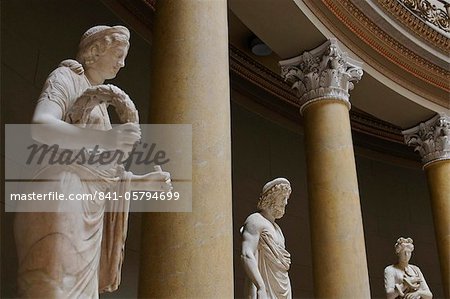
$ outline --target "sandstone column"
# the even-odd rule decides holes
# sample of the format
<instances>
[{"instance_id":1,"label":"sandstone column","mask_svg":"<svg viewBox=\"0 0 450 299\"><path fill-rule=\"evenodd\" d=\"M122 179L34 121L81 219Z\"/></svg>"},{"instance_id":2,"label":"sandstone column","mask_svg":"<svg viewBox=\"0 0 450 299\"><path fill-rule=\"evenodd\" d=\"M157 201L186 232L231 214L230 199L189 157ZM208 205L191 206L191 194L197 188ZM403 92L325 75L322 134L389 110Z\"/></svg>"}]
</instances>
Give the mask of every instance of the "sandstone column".
<instances>
[{"instance_id":1,"label":"sandstone column","mask_svg":"<svg viewBox=\"0 0 450 299\"><path fill-rule=\"evenodd\" d=\"M402 132L405 137L405 141L409 146L414 146L416 151L420 153L427 177L431 201L437 245L440 262L441 274L445 297L450 298L450 215L450 117L444 114L439 114L431 119L413 128Z\"/></svg>"},{"instance_id":2,"label":"sandstone column","mask_svg":"<svg viewBox=\"0 0 450 299\"><path fill-rule=\"evenodd\" d=\"M144 214L142 227L143 231L140 278L139 283L139 297L172 298L233 298L232 205L231 180L230 102L229 91L227 5L226 0L157 0L152 48L152 73L150 109L151 123L172 124L192 124L193 136L192 213L152 213Z\"/></svg>"},{"instance_id":3,"label":"sandstone column","mask_svg":"<svg viewBox=\"0 0 450 299\"><path fill-rule=\"evenodd\" d=\"M350 104L348 91L354 87L350 81L359 80L362 75L361 63L353 60L340 50L337 42L333 39L313 50L291 59L280 62L282 74L299 92L302 113L304 117L308 188L311 228L314 286L316 298L370 298L370 294L361 211L349 115Z\"/></svg>"}]
</instances>

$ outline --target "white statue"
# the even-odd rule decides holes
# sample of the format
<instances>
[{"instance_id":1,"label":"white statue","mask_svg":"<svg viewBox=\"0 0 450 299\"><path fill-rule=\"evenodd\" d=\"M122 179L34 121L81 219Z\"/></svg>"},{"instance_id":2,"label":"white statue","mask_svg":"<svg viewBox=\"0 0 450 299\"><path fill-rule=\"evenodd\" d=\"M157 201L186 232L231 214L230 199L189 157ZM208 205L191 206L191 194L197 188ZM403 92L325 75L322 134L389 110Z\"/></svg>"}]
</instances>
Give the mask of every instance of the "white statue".
<instances>
[{"instance_id":1,"label":"white statue","mask_svg":"<svg viewBox=\"0 0 450 299\"><path fill-rule=\"evenodd\" d=\"M243 240L242 247L241 259L248 278L246 289L248 298L292 298L291 287L288 272L291 263L290 254L285 248L285 240L283 235L281 229L275 221L284 215L288 199L291 193L291 189L289 181L284 178L278 178L269 182L264 186L257 206L258 211L248 216L241 230Z\"/></svg>"},{"instance_id":2,"label":"white statue","mask_svg":"<svg viewBox=\"0 0 450 299\"><path fill-rule=\"evenodd\" d=\"M395 244L395 251L398 257L398 263L393 265L387 266L384 271L385 287L387 299L405 298L406 299L432 299L432 294L419 267L409 264L412 253L414 249L413 240L410 238L406 238L400 237Z\"/></svg>"},{"instance_id":3,"label":"white statue","mask_svg":"<svg viewBox=\"0 0 450 299\"><path fill-rule=\"evenodd\" d=\"M96 201L80 201L71 212L27 213L17 213L15 220L15 236L19 262L18 277L18 291L20 297L49 298L98 298L99 292L109 292L118 289L126 236L129 201ZM127 154L141 137L137 111L132 102L123 91L113 85L103 85L105 80L114 78L124 65L129 47L129 30L122 26L97 26L88 30L81 38L77 60L65 60L48 77L36 107L33 119L33 124L44 124L33 128L32 137L43 144L57 144L63 149L77 150L81 148L91 149L98 145L104 151L120 150ZM69 165L47 165L36 174L35 179L51 179L51 182L39 184L40 192L45 193L50 191L62 193L94 194L94 192L116 192L120 194L132 190L167 191L171 189L170 174L160 170L143 175L134 175L116 163L104 165L90 165L73 163ZM107 110L109 104L114 105L123 124L112 128ZM114 212L107 212L105 205L118 205L108 209Z\"/></svg>"}]
</instances>

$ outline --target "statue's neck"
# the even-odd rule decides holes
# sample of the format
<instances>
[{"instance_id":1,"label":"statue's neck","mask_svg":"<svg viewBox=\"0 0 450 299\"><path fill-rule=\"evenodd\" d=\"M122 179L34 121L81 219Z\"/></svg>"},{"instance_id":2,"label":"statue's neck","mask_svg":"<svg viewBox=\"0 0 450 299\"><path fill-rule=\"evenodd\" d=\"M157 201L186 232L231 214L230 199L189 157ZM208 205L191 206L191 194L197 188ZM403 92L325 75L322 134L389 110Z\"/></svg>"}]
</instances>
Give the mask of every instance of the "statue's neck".
<instances>
[{"instance_id":1,"label":"statue's neck","mask_svg":"<svg viewBox=\"0 0 450 299\"><path fill-rule=\"evenodd\" d=\"M409 265L408 262L400 261L397 263L398 268L402 269L403 270Z\"/></svg>"},{"instance_id":2,"label":"statue's neck","mask_svg":"<svg viewBox=\"0 0 450 299\"><path fill-rule=\"evenodd\" d=\"M88 68L85 70L85 74L91 85L94 86L103 84L105 80L98 72L94 70L96 69Z\"/></svg>"},{"instance_id":3,"label":"statue's neck","mask_svg":"<svg viewBox=\"0 0 450 299\"><path fill-rule=\"evenodd\" d=\"M266 210L263 210L259 212L264 216L262 217L264 217L272 223L275 223L275 217L270 213Z\"/></svg>"}]
</instances>

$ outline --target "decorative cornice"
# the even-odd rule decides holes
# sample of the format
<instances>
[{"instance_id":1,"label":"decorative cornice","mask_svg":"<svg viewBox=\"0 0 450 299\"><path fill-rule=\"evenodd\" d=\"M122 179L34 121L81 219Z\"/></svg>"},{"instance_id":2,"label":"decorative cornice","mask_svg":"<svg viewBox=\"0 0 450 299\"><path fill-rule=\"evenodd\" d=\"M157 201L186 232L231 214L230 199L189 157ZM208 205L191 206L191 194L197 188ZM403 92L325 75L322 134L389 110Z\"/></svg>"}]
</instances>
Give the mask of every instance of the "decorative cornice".
<instances>
[{"instance_id":1,"label":"decorative cornice","mask_svg":"<svg viewBox=\"0 0 450 299\"><path fill-rule=\"evenodd\" d=\"M351 81L356 81L360 80L363 74L362 63L348 57L347 53L341 51L336 39L330 39L320 46L310 51L306 51L302 55L286 60L279 62L281 69L281 75L284 79L292 84L292 88L297 90L301 105L300 113L309 105L314 102L325 100L337 100L342 101L350 108L350 103L348 91L353 89L354 85Z\"/></svg>"},{"instance_id":2,"label":"decorative cornice","mask_svg":"<svg viewBox=\"0 0 450 299\"><path fill-rule=\"evenodd\" d=\"M446 53L450 52L450 46L449 39L442 34L438 31L427 25L423 20L416 16L408 10L403 8L405 7L402 4L396 1L388 0L377 0L378 3L398 20L416 34L421 37L434 46L440 49Z\"/></svg>"},{"instance_id":3,"label":"decorative cornice","mask_svg":"<svg viewBox=\"0 0 450 299\"><path fill-rule=\"evenodd\" d=\"M372 21L349 0L321 0L339 20L360 38L380 54L406 71L427 82L450 93L449 79L450 81L450 73L416 54L404 46L381 29L377 24ZM357 23L350 21L347 15L349 15L357 20ZM342 11L339 5L346 10Z\"/></svg>"},{"instance_id":4,"label":"decorative cornice","mask_svg":"<svg viewBox=\"0 0 450 299\"><path fill-rule=\"evenodd\" d=\"M295 109L299 109L301 105L298 96L288 83L284 81L280 75L271 71L251 58L246 54L230 44L230 68L231 72L264 90L278 99L290 105ZM353 108L350 112L352 130L381 139L400 144L404 144L400 128L389 123L385 122L357 109Z\"/></svg>"},{"instance_id":5,"label":"decorative cornice","mask_svg":"<svg viewBox=\"0 0 450 299\"><path fill-rule=\"evenodd\" d=\"M450 33L450 21L449 17L445 11L436 7L436 6L432 4L427 0L396 0L401 3L415 14L424 20L445 31Z\"/></svg>"},{"instance_id":6,"label":"decorative cornice","mask_svg":"<svg viewBox=\"0 0 450 299\"><path fill-rule=\"evenodd\" d=\"M354 106L350 113L350 117L352 130L376 137L387 141L394 142L400 144L404 144L404 140L401 132L401 128L390 123L386 122L374 117L373 116L362 111L357 110Z\"/></svg>"},{"instance_id":7,"label":"decorative cornice","mask_svg":"<svg viewBox=\"0 0 450 299\"><path fill-rule=\"evenodd\" d=\"M444 114L438 114L433 118L410 129L402 131L407 145L414 147L414 150L419 152L425 167L434 162L444 160L450 160L450 117Z\"/></svg>"},{"instance_id":8,"label":"decorative cornice","mask_svg":"<svg viewBox=\"0 0 450 299\"><path fill-rule=\"evenodd\" d=\"M450 107L450 103L447 97L441 96L450 92L450 73L447 69L439 67L410 50L381 29L376 23L372 21L359 9L352 2L353 0L302 0L330 31L348 46L357 55L362 58L379 72L383 73L393 81L424 98L443 107ZM447 53L450 49L450 45L447 38L445 42ZM380 57L373 56L378 53ZM405 74L398 69L404 70ZM372 54L371 50L377 52ZM337 23L335 18L339 19Z\"/></svg>"}]
</instances>

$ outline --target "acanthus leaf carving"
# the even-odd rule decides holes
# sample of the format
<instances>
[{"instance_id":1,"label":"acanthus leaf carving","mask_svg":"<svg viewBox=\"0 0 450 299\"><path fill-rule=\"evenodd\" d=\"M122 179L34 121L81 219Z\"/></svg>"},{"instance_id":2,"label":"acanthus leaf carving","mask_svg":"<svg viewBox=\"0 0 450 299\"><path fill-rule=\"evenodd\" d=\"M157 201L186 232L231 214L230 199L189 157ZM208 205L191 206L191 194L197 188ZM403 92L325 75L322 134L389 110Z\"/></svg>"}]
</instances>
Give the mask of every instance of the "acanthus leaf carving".
<instances>
[{"instance_id":1,"label":"acanthus leaf carving","mask_svg":"<svg viewBox=\"0 0 450 299\"><path fill-rule=\"evenodd\" d=\"M417 126L408 130L402 131L406 144L413 147L421 156L425 167L430 163L437 161L450 159L450 117L442 113L423 123L421 123Z\"/></svg>"},{"instance_id":2,"label":"acanthus leaf carving","mask_svg":"<svg viewBox=\"0 0 450 299\"><path fill-rule=\"evenodd\" d=\"M307 51L300 55L291 59L280 61L281 70L281 74L285 81L289 82L296 91L301 105L301 111L309 104L316 101L326 99L341 100L345 102L350 109L350 104L348 91L353 89L354 85L352 81L359 81L363 74L361 63L348 57L347 53L341 51L335 39L331 39L312 51Z\"/></svg>"}]
</instances>

